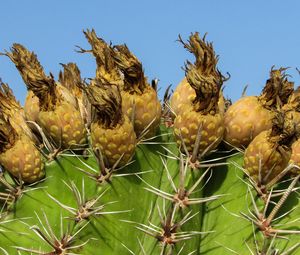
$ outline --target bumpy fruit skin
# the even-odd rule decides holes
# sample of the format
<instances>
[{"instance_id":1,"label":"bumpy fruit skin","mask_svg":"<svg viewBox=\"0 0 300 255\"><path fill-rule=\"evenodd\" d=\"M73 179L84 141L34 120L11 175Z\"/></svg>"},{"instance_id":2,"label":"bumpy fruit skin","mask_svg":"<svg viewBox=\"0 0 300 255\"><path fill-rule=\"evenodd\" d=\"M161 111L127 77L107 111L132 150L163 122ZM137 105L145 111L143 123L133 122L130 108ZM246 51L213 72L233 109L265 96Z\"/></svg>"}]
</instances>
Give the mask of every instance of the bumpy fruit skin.
<instances>
[{"instance_id":1,"label":"bumpy fruit skin","mask_svg":"<svg viewBox=\"0 0 300 255\"><path fill-rule=\"evenodd\" d=\"M170 106L172 110L172 113L176 115L180 114L184 105L189 103L193 101L196 97L196 95L195 90L191 87L186 78L185 76L184 78L177 86L171 98L170 102ZM225 100L222 92L220 90L220 95L218 103L219 110L221 114L225 114Z\"/></svg>"},{"instance_id":2,"label":"bumpy fruit skin","mask_svg":"<svg viewBox=\"0 0 300 255\"><path fill-rule=\"evenodd\" d=\"M186 77L184 77L184 78L177 86L170 100L170 104L172 111L175 115L179 114L183 105L188 103L194 100L196 96L195 90L191 87L187 81Z\"/></svg>"},{"instance_id":3,"label":"bumpy fruit skin","mask_svg":"<svg viewBox=\"0 0 300 255\"><path fill-rule=\"evenodd\" d=\"M44 177L45 174L44 169L44 163L42 162L42 158L41 154L35 146L33 142L25 135L22 135L15 143L11 148L0 154L0 164L12 175L17 178L21 178L24 182L28 183L32 183L37 181Z\"/></svg>"},{"instance_id":4,"label":"bumpy fruit skin","mask_svg":"<svg viewBox=\"0 0 300 255\"><path fill-rule=\"evenodd\" d=\"M98 122L93 122L91 125L91 140L92 146L94 150L99 149L104 157L108 162L108 166L111 167L119 160L122 154L124 154L118 166L123 166L128 163L134 154L135 149L136 145L136 136L132 125L129 119L125 115L123 124L118 124L113 128L107 128L102 125Z\"/></svg>"},{"instance_id":5,"label":"bumpy fruit skin","mask_svg":"<svg viewBox=\"0 0 300 255\"><path fill-rule=\"evenodd\" d=\"M178 115L175 119L174 124L174 131L177 144L180 145L182 142L180 137L180 133L188 151L192 153L194 146L199 127L202 126L200 145L198 154L200 154L207 149L206 154L216 148L222 140L224 131L223 118L222 114L218 113L214 115L206 114L208 115L202 115L201 113L194 111L192 105L184 105L182 113ZM184 149L181 147L182 151Z\"/></svg>"},{"instance_id":6,"label":"bumpy fruit skin","mask_svg":"<svg viewBox=\"0 0 300 255\"><path fill-rule=\"evenodd\" d=\"M257 135L263 131L270 129L272 126L272 119L275 114L268 110L261 105L258 100L258 97L252 96L248 96L240 99L228 108L224 116L224 121L225 129L224 140L231 145L239 148L246 147Z\"/></svg>"},{"instance_id":7,"label":"bumpy fruit skin","mask_svg":"<svg viewBox=\"0 0 300 255\"><path fill-rule=\"evenodd\" d=\"M130 119L132 118L132 114L133 104L135 104L134 127L134 129L138 137L142 133L147 126L152 122L152 123L149 127L149 131L145 137L149 137L155 135L156 129L160 123L161 111L161 104L157 98L157 94L155 90L151 87L147 86L143 94L132 94L126 91L121 91L122 101L122 110L128 117Z\"/></svg>"},{"instance_id":8,"label":"bumpy fruit skin","mask_svg":"<svg viewBox=\"0 0 300 255\"><path fill-rule=\"evenodd\" d=\"M300 167L300 139L296 140L292 145L292 152L290 160L290 163L292 163ZM295 168L291 170L291 173L294 174L300 174L300 169L296 168Z\"/></svg>"},{"instance_id":9,"label":"bumpy fruit skin","mask_svg":"<svg viewBox=\"0 0 300 255\"><path fill-rule=\"evenodd\" d=\"M31 121L38 122L38 118L40 110L39 102L39 98L32 92L34 91L29 90L26 97L24 106L25 116L28 121ZM75 98L67 88L58 83L56 87L56 91L60 97L61 97L76 108L77 107Z\"/></svg>"},{"instance_id":10,"label":"bumpy fruit skin","mask_svg":"<svg viewBox=\"0 0 300 255\"><path fill-rule=\"evenodd\" d=\"M261 183L266 184L270 181L280 173L286 168L289 162L291 155L291 150L280 149L277 145L277 149L273 142L269 142L271 130L267 130L262 132L254 138L245 151L244 158L244 168L255 181L259 181L259 165L261 165L260 173L261 177Z\"/></svg>"},{"instance_id":11,"label":"bumpy fruit skin","mask_svg":"<svg viewBox=\"0 0 300 255\"><path fill-rule=\"evenodd\" d=\"M33 92L29 90L26 97L24 105L25 116L28 121L32 121L37 122L40 109L39 106L39 101L38 97L35 96Z\"/></svg>"},{"instance_id":12,"label":"bumpy fruit skin","mask_svg":"<svg viewBox=\"0 0 300 255\"><path fill-rule=\"evenodd\" d=\"M38 118L38 122L42 127L44 131L49 134L56 144L57 146L61 145L62 147L67 149L77 145L83 145L87 143L86 136L86 129L80 113L74 106L67 102L63 102L58 106L56 107L54 111L40 111Z\"/></svg>"}]
</instances>

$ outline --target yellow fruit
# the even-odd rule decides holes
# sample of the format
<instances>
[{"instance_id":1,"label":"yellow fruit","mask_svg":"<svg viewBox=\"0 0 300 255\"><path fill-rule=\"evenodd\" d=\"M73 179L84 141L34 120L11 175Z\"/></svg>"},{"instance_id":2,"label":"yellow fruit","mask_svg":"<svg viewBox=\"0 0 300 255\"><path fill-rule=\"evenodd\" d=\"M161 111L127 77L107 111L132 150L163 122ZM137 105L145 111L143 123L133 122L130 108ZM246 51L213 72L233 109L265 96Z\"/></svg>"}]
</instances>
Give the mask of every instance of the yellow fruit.
<instances>
[{"instance_id":1,"label":"yellow fruit","mask_svg":"<svg viewBox=\"0 0 300 255\"><path fill-rule=\"evenodd\" d=\"M186 68L186 82L181 83L182 88L190 86L194 91L194 96L182 99L180 105L180 99L176 99L176 93L173 102L177 100L177 115L174 122L174 130L176 141L182 151L184 149L183 142L189 153L192 153L197 139L198 130L200 129L200 141L198 155L203 156L217 147L222 140L224 131L223 118L225 106L220 108L220 99L222 83L226 80L217 68L218 59L214 51L211 43L206 43L205 38L201 39L197 33L190 35L189 43L185 43L180 39L186 49L195 54L196 60L195 65L187 61Z\"/></svg>"},{"instance_id":2,"label":"yellow fruit","mask_svg":"<svg viewBox=\"0 0 300 255\"><path fill-rule=\"evenodd\" d=\"M290 160L290 163L292 163L298 166L299 168L300 166L300 139L296 140L292 145L292 152ZM292 173L298 175L296 174L300 174L300 169L296 168L295 168L291 170Z\"/></svg>"},{"instance_id":3,"label":"yellow fruit","mask_svg":"<svg viewBox=\"0 0 300 255\"><path fill-rule=\"evenodd\" d=\"M96 76L97 80L103 84L107 83L117 85L121 88L122 104L122 109L129 119L134 119L134 127L135 131L138 136L147 128L148 130L147 136L153 136L160 122L161 110L161 106L156 92L148 83L143 71L142 66L138 59L130 52L126 45L119 45L112 47L107 44L103 39L98 38L94 30L90 31L88 30L84 32L87 39L92 47L92 51L80 50L83 52L92 52L96 59L97 65ZM132 111L135 107L134 117Z\"/></svg>"},{"instance_id":4,"label":"yellow fruit","mask_svg":"<svg viewBox=\"0 0 300 255\"><path fill-rule=\"evenodd\" d=\"M195 91L190 85L185 77L177 86L170 100L170 105L172 113L175 115L179 114L183 106L183 105L188 104L193 101L196 97L196 95ZM218 104L221 115L225 113L225 100L222 91L220 91L220 94Z\"/></svg>"},{"instance_id":5,"label":"yellow fruit","mask_svg":"<svg viewBox=\"0 0 300 255\"><path fill-rule=\"evenodd\" d=\"M88 97L93 107L93 111L95 112L95 117L92 121L91 128L91 140L94 151L100 150L106 164L106 167L111 167L119 161L118 166L124 166L134 155L136 144L136 136L131 122L126 115L124 116L122 112L121 103L122 100L118 86L111 84L103 84L98 80L92 80L91 85L86 88Z\"/></svg>"},{"instance_id":6,"label":"yellow fruit","mask_svg":"<svg viewBox=\"0 0 300 255\"><path fill-rule=\"evenodd\" d=\"M44 132L50 136L53 140L57 146L61 146L63 148L74 148L81 145L85 144L87 142L86 137L86 131L80 112L72 105L68 103L63 101L60 105L57 105L53 111L40 111L38 117L38 122L43 128Z\"/></svg>"},{"instance_id":7,"label":"yellow fruit","mask_svg":"<svg viewBox=\"0 0 300 255\"><path fill-rule=\"evenodd\" d=\"M24 118L22 119L20 115L17 116L17 119L23 124L15 129L12 123L16 121L16 119L12 119L17 115L13 116L6 115L1 104L0 127L0 165L7 171L16 178L28 183L35 182L39 180L45 175L44 170L44 165L42 161L42 156L31 139L31 136L28 132L28 127L27 130L20 128L26 125Z\"/></svg>"},{"instance_id":8,"label":"yellow fruit","mask_svg":"<svg viewBox=\"0 0 300 255\"><path fill-rule=\"evenodd\" d=\"M123 99L122 107L123 111L130 119L134 118L134 127L137 137L141 135L143 131L147 131L146 137L150 137L154 135L159 124L160 124L161 110L161 105L158 99L156 90L150 86L144 74L142 64L128 48L126 45L118 45L114 47L113 56L119 69L120 69L124 76L124 86L122 86L121 94ZM135 109L133 117L132 115L132 109Z\"/></svg>"},{"instance_id":9,"label":"yellow fruit","mask_svg":"<svg viewBox=\"0 0 300 255\"><path fill-rule=\"evenodd\" d=\"M24 106L25 116L28 121L38 122L38 117L40 110L40 106L39 99L34 93L32 90L28 90ZM72 105L76 108L77 108L77 106L76 99L67 88L58 83L55 89L57 94L66 101Z\"/></svg>"},{"instance_id":10,"label":"yellow fruit","mask_svg":"<svg viewBox=\"0 0 300 255\"><path fill-rule=\"evenodd\" d=\"M74 107L80 111L81 116L85 123L89 126L91 121L91 107L89 103L86 95L82 89L83 83L80 73L79 69L75 63L69 63L65 65L63 63L64 71L59 73L59 81L61 85L60 87L58 84L57 88L61 88L61 93L65 100L71 103Z\"/></svg>"},{"instance_id":11,"label":"yellow fruit","mask_svg":"<svg viewBox=\"0 0 300 255\"><path fill-rule=\"evenodd\" d=\"M45 174L44 169L44 165L42 161L42 156L34 144L26 135L22 135L19 139L17 139L10 149L5 150L4 152L0 153L0 163L4 168L6 170L12 175L18 179L19 178L27 183L32 183L37 181L44 177Z\"/></svg>"},{"instance_id":12,"label":"yellow fruit","mask_svg":"<svg viewBox=\"0 0 300 255\"><path fill-rule=\"evenodd\" d=\"M225 132L224 140L231 145L236 147L243 148L247 147L250 142L260 133L265 130L271 129L272 125L272 119L275 113L268 110L262 106L259 102L258 97L254 96L248 96L240 99L231 106L230 106L225 114L224 118Z\"/></svg>"},{"instance_id":13,"label":"yellow fruit","mask_svg":"<svg viewBox=\"0 0 300 255\"><path fill-rule=\"evenodd\" d=\"M46 76L41 65L38 60L36 55L32 52L28 51L25 47L19 44L13 44L11 52L6 54L16 66L20 73L29 91L32 91L34 95L38 98L39 106L39 113L37 116L35 103L36 99L32 96L27 97L33 101L26 104L29 105L28 116L30 117L40 125L46 134L48 134L55 143L58 148L60 144L62 149L74 148L76 144L80 146L86 144L86 131L84 123L79 112L74 105L76 101L71 102L72 96L66 87L58 86L54 80L52 75Z\"/></svg>"},{"instance_id":14,"label":"yellow fruit","mask_svg":"<svg viewBox=\"0 0 300 255\"><path fill-rule=\"evenodd\" d=\"M29 90L26 97L24 106L25 116L28 121L30 121L37 122L40 109L39 106L39 98L34 95L33 91Z\"/></svg>"},{"instance_id":15,"label":"yellow fruit","mask_svg":"<svg viewBox=\"0 0 300 255\"><path fill-rule=\"evenodd\" d=\"M291 119L281 113L277 113L273 120L272 127L270 130L263 131L254 138L245 151L244 158L244 168L253 179L258 183L262 185L268 184L271 180L279 175L288 165L291 155L291 146L296 137L295 136L296 130Z\"/></svg>"},{"instance_id":16,"label":"yellow fruit","mask_svg":"<svg viewBox=\"0 0 300 255\"><path fill-rule=\"evenodd\" d=\"M262 184L266 184L276 176L284 170L288 163L291 155L291 150L280 150L279 145L269 141L271 132L269 129L268 131L264 131L257 135L247 148L245 152L244 159L244 168L254 180L258 181L259 177L259 170L260 172L260 177L262 181Z\"/></svg>"},{"instance_id":17,"label":"yellow fruit","mask_svg":"<svg viewBox=\"0 0 300 255\"><path fill-rule=\"evenodd\" d=\"M178 115L175 119L174 126L174 131L176 139L178 145L182 143L181 136L189 152L193 151L194 146L199 127L201 127L201 138L199 150L200 155L204 150L209 149L208 152L217 148L222 139L224 131L223 118L220 113L212 115L209 114L205 115L200 114L194 110L192 105L185 105L182 110L182 113Z\"/></svg>"},{"instance_id":18,"label":"yellow fruit","mask_svg":"<svg viewBox=\"0 0 300 255\"><path fill-rule=\"evenodd\" d=\"M144 131L147 126L151 123L150 127L148 128L148 132L146 137L150 137L154 135L157 128L160 122L161 105L157 99L157 95L156 91L149 86L148 85L145 89L143 94L132 94L127 91L121 91L122 101L122 111L126 114L128 118L132 118L132 111L134 106L135 114L133 117L134 119L134 130L138 136Z\"/></svg>"},{"instance_id":19,"label":"yellow fruit","mask_svg":"<svg viewBox=\"0 0 300 255\"><path fill-rule=\"evenodd\" d=\"M105 157L108 162L108 166L112 166L121 158L119 166L122 166L129 162L133 155L135 150L136 142L136 136L134 132L132 124L126 115L122 124L118 124L112 129L107 128L103 126L97 122L91 124L91 136L93 149L100 149L102 153Z\"/></svg>"},{"instance_id":20,"label":"yellow fruit","mask_svg":"<svg viewBox=\"0 0 300 255\"><path fill-rule=\"evenodd\" d=\"M274 116L274 111L286 103L289 96L293 91L294 83L287 81L287 75L284 73L285 69L283 68L276 70L272 68L270 72L270 79L268 79L261 95L257 97L255 96L244 97L239 100L229 107L225 114L224 119L225 129L224 140L226 143L239 148L244 148L262 131L270 129L272 124L271 121Z\"/></svg>"}]
</instances>

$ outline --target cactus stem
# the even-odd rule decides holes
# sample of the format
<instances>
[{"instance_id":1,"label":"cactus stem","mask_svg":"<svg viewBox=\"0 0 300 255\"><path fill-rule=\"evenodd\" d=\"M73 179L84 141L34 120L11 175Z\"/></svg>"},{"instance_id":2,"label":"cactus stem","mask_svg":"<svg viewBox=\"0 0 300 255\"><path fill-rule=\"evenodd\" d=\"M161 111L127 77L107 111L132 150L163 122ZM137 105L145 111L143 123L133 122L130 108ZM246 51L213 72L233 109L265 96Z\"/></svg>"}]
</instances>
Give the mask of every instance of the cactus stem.
<instances>
[{"instance_id":1,"label":"cactus stem","mask_svg":"<svg viewBox=\"0 0 300 255\"><path fill-rule=\"evenodd\" d=\"M256 253L253 252L247 242L245 242L245 244L251 255L259 254L258 253L258 247L256 246ZM257 243L255 239L255 243L257 246Z\"/></svg>"},{"instance_id":2,"label":"cactus stem","mask_svg":"<svg viewBox=\"0 0 300 255\"><path fill-rule=\"evenodd\" d=\"M121 244L130 254L134 255L136 254L125 245L126 244L121 243Z\"/></svg>"},{"instance_id":3,"label":"cactus stem","mask_svg":"<svg viewBox=\"0 0 300 255\"><path fill-rule=\"evenodd\" d=\"M295 209L292 209L280 216L276 218L275 217L281 207L282 207L286 200L293 190L300 177L299 174L291 183L276 205L271 211L267 217L266 216L268 209L269 204L271 204L271 199L273 190L268 194L266 200L264 200L265 203L262 213L258 208L255 201L251 191L249 191L253 208L254 208L254 214L249 210L250 216L242 212L240 213L243 217L251 222L260 230L263 235L265 239L275 236L279 238L283 238L283 236L276 234L300 234L300 231L294 230L289 230L275 229L272 225L273 222L285 216Z\"/></svg>"},{"instance_id":4,"label":"cactus stem","mask_svg":"<svg viewBox=\"0 0 300 255\"><path fill-rule=\"evenodd\" d=\"M179 222L175 223L174 222L176 211L176 206L172 205L172 206L166 215L162 216L161 209L157 206L158 213L160 217L160 227L157 226L151 223L148 225L131 221L122 220L125 222L134 224L136 229L140 230L146 234L151 236L158 240L162 245L163 250L168 246L173 246L177 243L190 239L197 235L207 234L213 231L204 232L196 231L191 231L177 232L177 230L194 217L200 212L195 213L191 215L191 211L188 212Z\"/></svg>"},{"instance_id":5,"label":"cactus stem","mask_svg":"<svg viewBox=\"0 0 300 255\"><path fill-rule=\"evenodd\" d=\"M137 238L139 245L141 249L142 255L147 255L145 250L139 238ZM125 244L121 243L121 245L131 253L131 254L136 255L133 251L128 248Z\"/></svg>"},{"instance_id":6,"label":"cactus stem","mask_svg":"<svg viewBox=\"0 0 300 255\"><path fill-rule=\"evenodd\" d=\"M91 170L96 173L91 173L79 167L75 166L75 168L87 175L89 178L95 181L99 184L106 182L110 183L111 179L113 175L116 176L114 173L126 167L134 162L133 160L129 162L125 165L119 168L117 168L118 165L124 155L123 153L111 168L107 168L105 163L104 160L105 160L99 148L97 148L94 152L94 153L99 169L98 171L89 166L80 159L79 159L81 163L82 163ZM131 174L134 175L136 174Z\"/></svg>"},{"instance_id":7,"label":"cactus stem","mask_svg":"<svg viewBox=\"0 0 300 255\"><path fill-rule=\"evenodd\" d=\"M9 254L4 248L0 247L0 249L4 254L5 255L9 255Z\"/></svg>"},{"instance_id":8,"label":"cactus stem","mask_svg":"<svg viewBox=\"0 0 300 255\"><path fill-rule=\"evenodd\" d=\"M298 248L300 247L300 243L298 243L294 245L287 250L281 253L281 255L291 255L293 251L294 251Z\"/></svg>"},{"instance_id":9,"label":"cactus stem","mask_svg":"<svg viewBox=\"0 0 300 255\"><path fill-rule=\"evenodd\" d=\"M101 197L106 193L107 189L102 192L97 198L89 200L86 200L85 195L85 189L84 178L82 181L82 192L81 194L74 182L70 182L72 183L70 185L65 182L64 183L71 191L75 197L76 199L77 204L77 208L73 208L62 203L48 193L47 194L51 199L64 209L70 212L74 217L75 222L78 223L84 220L88 220L91 216L102 214L99 212L104 209L105 205L101 204L102 205L98 205L98 202Z\"/></svg>"},{"instance_id":10,"label":"cactus stem","mask_svg":"<svg viewBox=\"0 0 300 255\"><path fill-rule=\"evenodd\" d=\"M48 253L22 247L14 247L19 250L29 252L36 254L72 254L71 250L75 250L82 247L88 243L90 239L82 243L77 245L73 245L78 234L80 232L90 223L88 222L83 225L84 226L79 227L77 231L73 235L70 231L69 226L64 234L63 227L63 219L61 215L60 219L61 235L59 239L55 234L48 220L47 216L44 211L43 213L45 224L44 224L41 219L36 212L35 214L41 226L44 231L42 231L40 227L35 225L31 227L31 230L45 242L53 248L52 252Z\"/></svg>"},{"instance_id":11,"label":"cactus stem","mask_svg":"<svg viewBox=\"0 0 300 255\"><path fill-rule=\"evenodd\" d=\"M143 255L147 255L145 250L142 244L140 239L138 238L137 237L139 245L143 254Z\"/></svg>"},{"instance_id":12,"label":"cactus stem","mask_svg":"<svg viewBox=\"0 0 300 255\"><path fill-rule=\"evenodd\" d=\"M240 255L239 253L232 249L218 242L215 242L219 245L233 254ZM251 251L251 255L255 255L252 253Z\"/></svg>"},{"instance_id":13,"label":"cactus stem","mask_svg":"<svg viewBox=\"0 0 300 255\"><path fill-rule=\"evenodd\" d=\"M202 198L188 198L194 191L204 178L207 173L209 172L210 168L207 169L199 178L190 189L187 190L185 186L185 181L187 169L188 168L187 164L188 162L185 163L182 154L180 154L181 159L180 161L179 182L178 189L176 186L169 171L165 160L161 157L160 157L167 174L167 177L173 190L175 194L169 193L156 188L148 183L139 176L136 176L145 183L149 187L145 187L144 189L174 203L176 207L184 208L194 204L198 204L215 200L225 195L218 195Z\"/></svg>"}]
</instances>

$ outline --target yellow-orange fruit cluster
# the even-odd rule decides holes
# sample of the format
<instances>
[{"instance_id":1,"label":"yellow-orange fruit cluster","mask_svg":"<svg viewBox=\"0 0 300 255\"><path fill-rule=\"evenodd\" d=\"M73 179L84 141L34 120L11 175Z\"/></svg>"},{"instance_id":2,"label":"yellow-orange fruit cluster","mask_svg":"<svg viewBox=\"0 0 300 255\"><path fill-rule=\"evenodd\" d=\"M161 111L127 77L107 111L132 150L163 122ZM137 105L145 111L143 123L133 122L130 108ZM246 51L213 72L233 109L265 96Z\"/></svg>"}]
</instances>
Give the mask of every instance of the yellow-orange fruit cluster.
<instances>
[{"instance_id":1,"label":"yellow-orange fruit cluster","mask_svg":"<svg viewBox=\"0 0 300 255\"><path fill-rule=\"evenodd\" d=\"M118 86L111 84L103 84L98 80L93 80L90 85L86 88L88 97L92 105L95 112L95 115L91 125L91 141L94 151L100 150L100 151L104 158L107 167L111 167L118 162L118 166L124 166L131 159L134 154L136 145L136 135L132 123L126 115L123 115L121 105L121 100L122 100Z\"/></svg>"},{"instance_id":2,"label":"yellow-orange fruit cluster","mask_svg":"<svg viewBox=\"0 0 300 255\"><path fill-rule=\"evenodd\" d=\"M134 128L138 137L144 132L147 131L146 137L150 137L154 135L158 126L160 123L161 112L162 108L158 98L156 90L150 86L144 74L143 68L141 63L134 54L130 51L126 45L118 45L114 47L113 56L118 67L124 75L124 84L121 88L121 94L123 99L122 104L122 110L129 118L134 120Z\"/></svg>"},{"instance_id":3,"label":"yellow-orange fruit cluster","mask_svg":"<svg viewBox=\"0 0 300 255\"><path fill-rule=\"evenodd\" d=\"M57 147L61 146L64 150L78 145L82 145L86 144L86 131L84 122L78 109L74 105L75 100L70 91L65 88L60 88L54 80L52 75L46 76L41 65L38 60L36 55L32 52L28 51L25 47L19 44L13 44L11 51L11 53L5 53L13 62L19 71L29 91L33 91L27 96L27 117L31 120L36 122L41 126L45 133L49 134ZM38 100L38 106L35 104Z\"/></svg>"},{"instance_id":4,"label":"yellow-orange fruit cluster","mask_svg":"<svg viewBox=\"0 0 300 255\"><path fill-rule=\"evenodd\" d=\"M266 184L280 173L288 164L291 154L291 150L280 150L278 146L272 142L270 142L270 135L271 131L270 130L264 131L257 135L247 148L245 152L244 159L244 167L251 177L255 180L261 179L262 183Z\"/></svg>"},{"instance_id":5,"label":"yellow-orange fruit cluster","mask_svg":"<svg viewBox=\"0 0 300 255\"><path fill-rule=\"evenodd\" d=\"M243 97L229 107L225 114L224 119L225 130L224 139L226 143L239 148L246 148L251 141L262 131L270 129L272 125L272 120L274 116L274 111L278 109L287 102L288 97L293 91L294 83L287 80L287 76L285 73L285 68L275 69L272 68L270 72L270 78L268 79L261 95L257 97L253 96Z\"/></svg>"},{"instance_id":6,"label":"yellow-orange fruit cluster","mask_svg":"<svg viewBox=\"0 0 300 255\"><path fill-rule=\"evenodd\" d=\"M45 175L44 168L44 164L42 161L42 156L31 139L30 139L25 135L23 135L17 139L10 149L5 150L3 153L0 153L0 163L4 168L6 170L12 175L18 179L20 179L27 183L32 183L37 181L41 179Z\"/></svg>"},{"instance_id":7,"label":"yellow-orange fruit cluster","mask_svg":"<svg viewBox=\"0 0 300 255\"><path fill-rule=\"evenodd\" d=\"M91 123L91 137L93 149L96 150L97 148L101 150L102 154L104 154L109 166L113 166L120 158L119 166L122 166L129 162L133 155L135 150L136 142L136 136L134 132L133 125L125 115L124 122L120 124L117 124L114 128L110 129L102 125L97 122Z\"/></svg>"},{"instance_id":8,"label":"yellow-orange fruit cluster","mask_svg":"<svg viewBox=\"0 0 300 255\"><path fill-rule=\"evenodd\" d=\"M245 147L259 134L263 131L272 128L272 118L274 117L274 113L271 112L265 108L259 102L257 96L249 96L240 99L231 106L228 109L225 115L224 124L226 128L224 140L231 145L237 147L241 148Z\"/></svg>"},{"instance_id":9,"label":"yellow-orange fruit cluster","mask_svg":"<svg viewBox=\"0 0 300 255\"><path fill-rule=\"evenodd\" d=\"M7 84L1 82L0 93L0 165L13 176L18 179L28 183L32 183L41 179L45 174L44 169L44 165L42 161L42 156L34 142L34 137L26 123L23 109L16 100Z\"/></svg>"},{"instance_id":10,"label":"yellow-orange fruit cluster","mask_svg":"<svg viewBox=\"0 0 300 255\"><path fill-rule=\"evenodd\" d=\"M272 128L262 132L253 139L245 151L244 158L244 168L252 178L258 183L262 185L266 185L276 177L280 176L280 173L288 166L292 153L291 147L296 138L297 131L292 119L290 119L282 112L277 112L272 121Z\"/></svg>"},{"instance_id":11,"label":"yellow-orange fruit cluster","mask_svg":"<svg viewBox=\"0 0 300 255\"><path fill-rule=\"evenodd\" d=\"M225 106L222 94L221 87L225 79L217 68L218 57L216 56L211 43L205 42L205 36L202 40L197 33L190 35L189 43L185 43L180 39L186 49L195 55L196 59L194 64L187 62L186 67L186 78L179 85L178 91L177 87L171 101L171 107L176 115L174 122L174 130L176 141L183 151L185 146L189 153L193 152L198 133L200 137L199 149L197 154L203 156L217 147L222 140L224 129L223 117Z\"/></svg>"}]
</instances>

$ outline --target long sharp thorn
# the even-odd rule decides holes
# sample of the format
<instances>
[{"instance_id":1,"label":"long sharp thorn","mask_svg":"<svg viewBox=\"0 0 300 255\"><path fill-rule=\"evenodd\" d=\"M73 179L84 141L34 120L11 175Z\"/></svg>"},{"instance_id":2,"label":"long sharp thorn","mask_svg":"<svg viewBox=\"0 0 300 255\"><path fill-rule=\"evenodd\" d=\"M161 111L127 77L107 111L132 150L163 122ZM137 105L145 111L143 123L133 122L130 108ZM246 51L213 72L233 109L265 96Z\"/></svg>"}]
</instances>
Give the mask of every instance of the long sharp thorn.
<instances>
[{"instance_id":1,"label":"long sharp thorn","mask_svg":"<svg viewBox=\"0 0 300 255\"><path fill-rule=\"evenodd\" d=\"M116 170L114 169L117 169L117 167L124 156L125 153L122 153L122 154L117 160L114 164L111 169L112 172Z\"/></svg>"},{"instance_id":2,"label":"long sharp thorn","mask_svg":"<svg viewBox=\"0 0 300 255\"><path fill-rule=\"evenodd\" d=\"M146 253L142 244L139 238L137 238L138 240L139 245L143 254L144 255L146 255Z\"/></svg>"},{"instance_id":3,"label":"long sharp thorn","mask_svg":"<svg viewBox=\"0 0 300 255\"><path fill-rule=\"evenodd\" d=\"M254 200L253 194L252 193L250 189L248 187L248 192L250 195L251 200L252 204L252 205L254 208L254 209L256 216L259 216L260 213Z\"/></svg>"},{"instance_id":4,"label":"long sharp thorn","mask_svg":"<svg viewBox=\"0 0 300 255\"><path fill-rule=\"evenodd\" d=\"M300 177L300 173L298 176L294 178L290 185L287 189L285 193L278 202L276 206L273 209L267 218L266 221L269 225L271 223L278 211L286 200L289 195L292 191L292 190L298 181Z\"/></svg>"},{"instance_id":5,"label":"long sharp thorn","mask_svg":"<svg viewBox=\"0 0 300 255\"><path fill-rule=\"evenodd\" d=\"M199 126L199 127L197 131L196 139L195 141L193 150L191 159L191 163L195 163L197 159L199 151L201 138L201 133L203 124L201 123Z\"/></svg>"},{"instance_id":6,"label":"long sharp thorn","mask_svg":"<svg viewBox=\"0 0 300 255\"><path fill-rule=\"evenodd\" d=\"M187 192L186 195L187 196L189 196L195 189L203 179L207 173L209 170L210 172L210 168L208 168L200 177Z\"/></svg>"},{"instance_id":7,"label":"long sharp thorn","mask_svg":"<svg viewBox=\"0 0 300 255\"><path fill-rule=\"evenodd\" d=\"M185 143L182 136L181 130L179 128L179 136L181 141L181 145L183 148L186 155L187 156L189 156L189 152L188 151Z\"/></svg>"},{"instance_id":8,"label":"long sharp thorn","mask_svg":"<svg viewBox=\"0 0 300 255\"><path fill-rule=\"evenodd\" d=\"M171 185L171 186L175 192L176 193L177 193L177 189L175 184L172 178L172 176L171 176L166 163L164 159L160 156L162 162L167 173L167 176L169 181Z\"/></svg>"},{"instance_id":9,"label":"long sharp thorn","mask_svg":"<svg viewBox=\"0 0 300 255\"><path fill-rule=\"evenodd\" d=\"M299 248L300 247L300 243L298 243L296 244L288 249L288 250L280 254L283 255L292 255L292 252Z\"/></svg>"},{"instance_id":10,"label":"long sharp thorn","mask_svg":"<svg viewBox=\"0 0 300 255\"><path fill-rule=\"evenodd\" d=\"M48 193L47 194L49 198L50 198L60 206L64 209L70 212L71 214L76 215L76 211L77 211L76 209L66 205L62 203L55 198L51 195Z\"/></svg>"},{"instance_id":11,"label":"long sharp thorn","mask_svg":"<svg viewBox=\"0 0 300 255\"><path fill-rule=\"evenodd\" d=\"M121 244L130 254L135 255L136 255L133 251L128 248L125 244L121 243Z\"/></svg>"}]
</instances>

